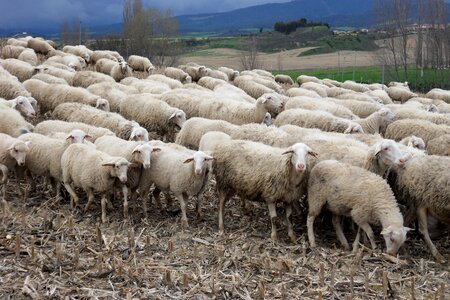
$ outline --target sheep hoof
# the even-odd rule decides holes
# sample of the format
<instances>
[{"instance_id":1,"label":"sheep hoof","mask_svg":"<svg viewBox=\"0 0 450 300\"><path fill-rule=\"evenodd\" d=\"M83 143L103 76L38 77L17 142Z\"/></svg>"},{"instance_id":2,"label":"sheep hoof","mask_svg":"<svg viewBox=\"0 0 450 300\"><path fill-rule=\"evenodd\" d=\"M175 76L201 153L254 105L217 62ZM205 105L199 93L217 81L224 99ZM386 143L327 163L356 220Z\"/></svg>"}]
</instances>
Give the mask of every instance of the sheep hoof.
<instances>
[{"instance_id":1,"label":"sheep hoof","mask_svg":"<svg viewBox=\"0 0 450 300\"><path fill-rule=\"evenodd\" d=\"M185 229L189 227L188 222L187 220L182 220L181 223L181 227Z\"/></svg>"},{"instance_id":2,"label":"sheep hoof","mask_svg":"<svg viewBox=\"0 0 450 300\"><path fill-rule=\"evenodd\" d=\"M224 234L224 229L220 229L218 233L219 236L223 236Z\"/></svg>"},{"instance_id":3,"label":"sheep hoof","mask_svg":"<svg viewBox=\"0 0 450 300\"><path fill-rule=\"evenodd\" d=\"M297 238L295 234L289 234L289 237L291 241L293 244L297 244Z\"/></svg>"},{"instance_id":4,"label":"sheep hoof","mask_svg":"<svg viewBox=\"0 0 450 300\"><path fill-rule=\"evenodd\" d=\"M438 252L436 250L436 253L433 253L433 255L438 262L442 264L444 264L446 261L444 257Z\"/></svg>"}]
</instances>

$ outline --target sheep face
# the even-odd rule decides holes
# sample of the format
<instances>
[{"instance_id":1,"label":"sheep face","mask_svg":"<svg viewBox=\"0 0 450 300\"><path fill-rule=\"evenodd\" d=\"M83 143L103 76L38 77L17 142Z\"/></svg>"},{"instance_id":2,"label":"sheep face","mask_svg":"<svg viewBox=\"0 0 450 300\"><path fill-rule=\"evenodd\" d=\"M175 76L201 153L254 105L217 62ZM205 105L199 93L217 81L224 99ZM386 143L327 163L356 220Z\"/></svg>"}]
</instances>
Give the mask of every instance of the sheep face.
<instances>
[{"instance_id":1,"label":"sheep face","mask_svg":"<svg viewBox=\"0 0 450 300\"><path fill-rule=\"evenodd\" d=\"M204 174L208 168L208 162L212 160L213 158L214 157L208 155L201 151L197 151L193 156L189 158L184 161L185 165L187 163L193 162L194 169L194 173L196 176L200 176Z\"/></svg>"},{"instance_id":2,"label":"sheep face","mask_svg":"<svg viewBox=\"0 0 450 300\"><path fill-rule=\"evenodd\" d=\"M90 55L86 53L82 55L82 57L87 65L88 64L90 63Z\"/></svg>"},{"instance_id":3,"label":"sheep face","mask_svg":"<svg viewBox=\"0 0 450 300\"><path fill-rule=\"evenodd\" d=\"M119 63L122 74L125 74L127 72L127 68L128 66L127 62L123 61L119 62Z\"/></svg>"},{"instance_id":4,"label":"sheep face","mask_svg":"<svg viewBox=\"0 0 450 300\"><path fill-rule=\"evenodd\" d=\"M361 125L357 123L353 122L349 122L349 124L347 128L344 132L344 134L360 133L364 133L364 132Z\"/></svg>"},{"instance_id":5,"label":"sheep face","mask_svg":"<svg viewBox=\"0 0 450 300\"><path fill-rule=\"evenodd\" d=\"M175 125L181 129L186 121L186 115L183 111L179 110L177 111L176 111L169 117L169 121L175 124Z\"/></svg>"},{"instance_id":6,"label":"sheep face","mask_svg":"<svg viewBox=\"0 0 450 300\"><path fill-rule=\"evenodd\" d=\"M391 140L383 140L374 145L376 149L376 155L385 165L392 166L394 165L398 167L403 168L407 160L407 155L402 152L395 141Z\"/></svg>"},{"instance_id":7,"label":"sheep face","mask_svg":"<svg viewBox=\"0 0 450 300\"><path fill-rule=\"evenodd\" d=\"M66 140L70 140L72 144L75 143L77 143L84 144L86 138L91 138L91 136L83 131L78 129L74 129L76 130L72 130L67 137Z\"/></svg>"},{"instance_id":8,"label":"sheep face","mask_svg":"<svg viewBox=\"0 0 450 300\"><path fill-rule=\"evenodd\" d=\"M31 104L28 98L23 96L18 96L18 97L14 99L14 102L13 107L28 117L34 117L35 115L35 110Z\"/></svg>"},{"instance_id":9,"label":"sheep face","mask_svg":"<svg viewBox=\"0 0 450 300\"><path fill-rule=\"evenodd\" d=\"M264 125L271 126L273 124L271 115L269 115L271 114L267 112L265 115L265 116L261 124L266 124Z\"/></svg>"},{"instance_id":10,"label":"sheep face","mask_svg":"<svg viewBox=\"0 0 450 300\"><path fill-rule=\"evenodd\" d=\"M425 150L425 143L423 139L419 137L417 137L413 135L412 137L411 135L410 141L409 141L407 146L409 147L416 148L420 150Z\"/></svg>"},{"instance_id":11,"label":"sheep face","mask_svg":"<svg viewBox=\"0 0 450 300\"><path fill-rule=\"evenodd\" d=\"M145 128L141 127L136 123L136 126L133 127L129 140L132 141L142 141L146 142L149 141L149 136L148 132Z\"/></svg>"},{"instance_id":12,"label":"sheep face","mask_svg":"<svg viewBox=\"0 0 450 300\"><path fill-rule=\"evenodd\" d=\"M284 105L283 101L274 93L267 93L263 95L257 100L262 99L262 101L261 101L264 105L265 107L275 109L283 109Z\"/></svg>"},{"instance_id":13,"label":"sheep face","mask_svg":"<svg viewBox=\"0 0 450 300\"><path fill-rule=\"evenodd\" d=\"M382 230L381 234L382 234L385 240L386 246L386 252L391 255L396 255L396 254L401 246L402 246L406 239L406 235L410 228L405 227L402 225L391 225L386 228Z\"/></svg>"},{"instance_id":14,"label":"sheep face","mask_svg":"<svg viewBox=\"0 0 450 300\"><path fill-rule=\"evenodd\" d=\"M155 72L155 68L152 64L147 70L147 71L149 74L153 74L154 70Z\"/></svg>"},{"instance_id":15,"label":"sheep face","mask_svg":"<svg viewBox=\"0 0 450 300\"><path fill-rule=\"evenodd\" d=\"M184 80L184 83L192 83L192 77L188 75L187 75Z\"/></svg>"},{"instance_id":16,"label":"sheep face","mask_svg":"<svg viewBox=\"0 0 450 300\"><path fill-rule=\"evenodd\" d=\"M390 109L386 108L383 108L378 111L380 112L378 112L382 119L384 124L388 125L389 124L395 121L396 117L396 116Z\"/></svg>"},{"instance_id":17,"label":"sheep face","mask_svg":"<svg viewBox=\"0 0 450 300\"><path fill-rule=\"evenodd\" d=\"M311 148L306 145L302 143L297 143L292 146L288 148L284 153L283 151L283 155L291 154L291 162L297 172L300 173L304 172L306 170L307 156L307 155L311 155L312 156L317 157L317 153L313 152Z\"/></svg>"},{"instance_id":18,"label":"sheep face","mask_svg":"<svg viewBox=\"0 0 450 300\"><path fill-rule=\"evenodd\" d=\"M430 104L428 105L424 105L424 110L428 111L429 112L438 113L439 111L436 105L434 104Z\"/></svg>"},{"instance_id":19,"label":"sheep face","mask_svg":"<svg viewBox=\"0 0 450 300\"><path fill-rule=\"evenodd\" d=\"M104 163L101 165L109 169L110 176L118 178L122 183L126 183L127 179L127 174L130 164L126 159L122 158L117 158L113 160Z\"/></svg>"},{"instance_id":20,"label":"sheep face","mask_svg":"<svg viewBox=\"0 0 450 300\"><path fill-rule=\"evenodd\" d=\"M8 149L10 156L14 158L19 166L24 166L26 156L29 151L29 147L32 143L28 141L29 142L15 141Z\"/></svg>"},{"instance_id":21,"label":"sheep face","mask_svg":"<svg viewBox=\"0 0 450 300\"><path fill-rule=\"evenodd\" d=\"M150 143L147 143L136 146L132 153L133 157L133 160L137 162L141 165L142 165L144 169L148 169L150 168L151 156L152 153L161 151L162 150L158 147L153 147Z\"/></svg>"},{"instance_id":22,"label":"sheep face","mask_svg":"<svg viewBox=\"0 0 450 300\"><path fill-rule=\"evenodd\" d=\"M110 110L110 105L108 100L102 98L98 98L100 99L97 99L95 108L96 108L103 111L109 112Z\"/></svg>"}]
</instances>

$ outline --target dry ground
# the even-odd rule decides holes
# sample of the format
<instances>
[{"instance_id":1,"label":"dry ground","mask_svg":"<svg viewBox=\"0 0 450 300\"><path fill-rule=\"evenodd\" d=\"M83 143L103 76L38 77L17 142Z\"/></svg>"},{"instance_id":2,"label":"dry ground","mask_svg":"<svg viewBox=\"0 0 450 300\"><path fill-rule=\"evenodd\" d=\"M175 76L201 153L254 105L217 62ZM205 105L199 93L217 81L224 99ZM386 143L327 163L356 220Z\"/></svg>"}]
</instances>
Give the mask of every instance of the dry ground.
<instances>
[{"instance_id":1,"label":"dry ground","mask_svg":"<svg viewBox=\"0 0 450 300\"><path fill-rule=\"evenodd\" d=\"M120 202L114 202L115 209L108 212L109 223L100 226L100 208L98 202L86 214L71 210L67 199L57 202L46 192L42 183L38 183L38 191L30 194L30 198L26 203L16 195L13 179L8 186L9 213L3 216L0 228L0 299L34 298L99 299L264 299L350 299L352 294L354 299L381 299L385 295L392 299L412 299L412 292L417 299L449 299L449 265L435 263L422 240L412 232L398 260L364 247L358 254L352 254L342 250L329 223L316 222L316 234L320 248L312 251L305 241L305 221L298 217L294 218L298 240L297 246L289 242L284 227L280 227L281 242L275 243L270 240L269 219L264 205L255 204L252 218L242 212L239 202L235 198L227 204L225 223L228 229L225 236L217 236L217 201L211 186L206 193L206 199L202 205L205 216L203 221L197 220L194 210L194 203L190 203L188 214L190 229L181 231L179 210L158 209L150 204L149 218L143 220L139 202L132 205L130 222L124 222ZM435 244L445 257L450 258L449 235L439 239ZM354 234L349 230L346 235L352 240ZM384 245L382 239L378 238L378 246Z\"/></svg>"}]
</instances>

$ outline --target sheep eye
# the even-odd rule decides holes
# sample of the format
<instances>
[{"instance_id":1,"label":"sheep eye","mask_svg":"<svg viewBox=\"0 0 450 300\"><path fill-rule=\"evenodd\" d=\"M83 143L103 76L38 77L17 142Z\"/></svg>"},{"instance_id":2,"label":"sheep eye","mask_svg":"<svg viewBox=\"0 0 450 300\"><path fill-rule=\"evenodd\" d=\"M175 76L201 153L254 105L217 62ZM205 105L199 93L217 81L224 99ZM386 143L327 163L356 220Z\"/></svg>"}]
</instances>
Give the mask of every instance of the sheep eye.
<instances>
[{"instance_id":1,"label":"sheep eye","mask_svg":"<svg viewBox=\"0 0 450 300\"><path fill-rule=\"evenodd\" d=\"M15 151L13 152L18 153L18 150L16 149L13 150Z\"/></svg>"},{"instance_id":2,"label":"sheep eye","mask_svg":"<svg viewBox=\"0 0 450 300\"><path fill-rule=\"evenodd\" d=\"M385 147L384 149L385 151L389 150L389 147Z\"/></svg>"}]
</instances>

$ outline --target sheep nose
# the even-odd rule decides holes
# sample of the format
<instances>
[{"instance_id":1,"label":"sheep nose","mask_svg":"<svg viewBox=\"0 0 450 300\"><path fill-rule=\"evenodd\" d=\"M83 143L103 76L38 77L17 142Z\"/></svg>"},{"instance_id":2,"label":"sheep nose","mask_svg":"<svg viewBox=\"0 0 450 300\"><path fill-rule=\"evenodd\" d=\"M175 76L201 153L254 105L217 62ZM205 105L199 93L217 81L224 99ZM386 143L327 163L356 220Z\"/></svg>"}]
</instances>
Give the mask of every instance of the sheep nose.
<instances>
[{"instance_id":1,"label":"sheep nose","mask_svg":"<svg viewBox=\"0 0 450 300\"><path fill-rule=\"evenodd\" d=\"M36 114L33 112L34 113L30 113L30 115L31 117L35 117Z\"/></svg>"},{"instance_id":2,"label":"sheep nose","mask_svg":"<svg viewBox=\"0 0 450 300\"><path fill-rule=\"evenodd\" d=\"M143 165L144 169L149 169L150 167L150 163L146 164Z\"/></svg>"},{"instance_id":3,"label":"sheep nose","mask_svg":"<svg viewBox=\"0 0 450 300\"><path fill-rule=\"evenodd\" d=\"M19 162L18 163L19 166L24 166L25 164L25 162L21 161Z\"/></svg>"},{"instance_id":4,"label":"sheep nose","mask_svg":"<svg viewBox=\"0 0 450 300\"><path fill-rule=\"evenodd\" d=\"M405 159L399 159L398 161L398 165L401 167L403 167L405 165L406 161Z\"/></svg>"},{"instance_id":5,"label":"sheep nose","mask_svg":"<svg viewBox=\"0 0 450 300\"><path fill-rule=\"evenodd\" d=\"M202 173L202 169L195 169L195 174L197 175L201 175Z\"/></svg>"},{"instance_id":6,"label":"sheep nose","mask_svg":"<svg viewBox=\"0 0 450 300\"><path fill-rule=\"evenodd\" d=\"M122 183L125 183L127 180L127 176L120 176L119 179Z\"/></svg>"},{"instance_id":7,"label":"sheep nose","mask_svg":"<svg viewBox=\"0 0 450 300\"><path fill-rule=\"evenodd\" d=\"M296 165L296 170L300 172L303 171L304 171L305 167L305 165L301 163L300 163Z\"/></svg>"}]
</instances>

